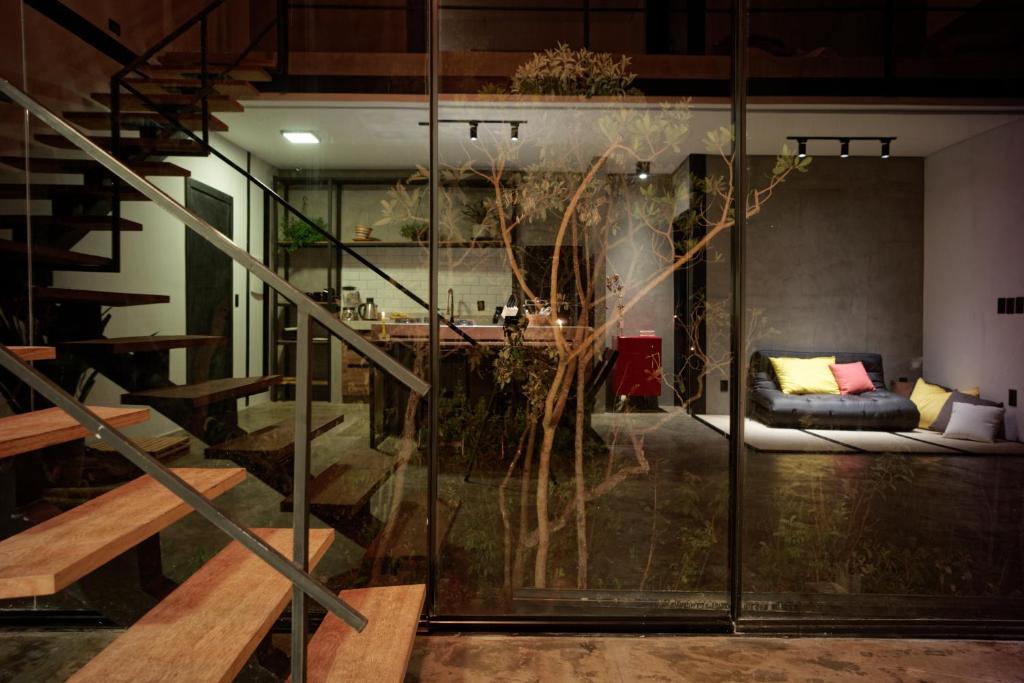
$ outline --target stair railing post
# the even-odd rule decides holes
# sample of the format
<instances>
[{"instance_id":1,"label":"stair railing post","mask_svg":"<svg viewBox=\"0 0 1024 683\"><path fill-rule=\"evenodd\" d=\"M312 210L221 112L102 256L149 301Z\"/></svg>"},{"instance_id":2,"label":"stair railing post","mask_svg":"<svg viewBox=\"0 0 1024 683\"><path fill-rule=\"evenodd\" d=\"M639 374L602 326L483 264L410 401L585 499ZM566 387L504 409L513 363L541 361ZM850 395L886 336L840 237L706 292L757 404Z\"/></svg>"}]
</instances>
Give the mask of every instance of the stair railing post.
<instances>
[{"instance_id":1,"label":"stair railing post","mask_svg":"<svg viewBox=\"0 0 1024 683\"><path fill-rule=\"evenodd\" d=\"M202 139L204 146L208 147L209 143L209 96L208 87L209 83L208 56L208 39L207 16L204 14L200 21L200 44L201 66L201 84L200 91L202 94L202 113L201 117L202 129Z\"/></svg>"},{"instance_id":2,"label":"stair railing post","mask_svg":"<svg viewBox=\"0 0 1024 683\"><path fill-rule=\"evenodd\" d=\"M294 470L292 494L293 502L293 562L304 571L308 571L309 515L308 488L310 473L311 396L312 390L310 366L312 351L312 321L308 312L298 311L294 421ZM291 637L291 667L293 683L305 683L306 675L307 618L304 592L295 585L292 592Z\"/></svg>"},{"instance_id":3,"label":"stair railing post","mask_svg":"<svg viewBox=\"0 0 1024 683\"><path fill-rule=\"evenodd\" d=\"M120 272L121 242L121 195L120 190L121 180L111 172L110 176L113 180L111 211L111 263L109 269L114 272ZM115 75L111 80L110 88L111 92L111 155L120 160L120 135L121 131L120 110L120 79Z\"/></svg>"},{"instance_id":4,"label":"stair railing post","mask_svg":"<svg viewBox=\"0 0 1024 683\"><path fill-rule=\"evenodd\" d=\"M290 25L289 16L289 4L288 0L278 0L277 7L277 68L279 76L283 77L287 75L289 64L289 29Z\"/></svg>"}]
</instances>

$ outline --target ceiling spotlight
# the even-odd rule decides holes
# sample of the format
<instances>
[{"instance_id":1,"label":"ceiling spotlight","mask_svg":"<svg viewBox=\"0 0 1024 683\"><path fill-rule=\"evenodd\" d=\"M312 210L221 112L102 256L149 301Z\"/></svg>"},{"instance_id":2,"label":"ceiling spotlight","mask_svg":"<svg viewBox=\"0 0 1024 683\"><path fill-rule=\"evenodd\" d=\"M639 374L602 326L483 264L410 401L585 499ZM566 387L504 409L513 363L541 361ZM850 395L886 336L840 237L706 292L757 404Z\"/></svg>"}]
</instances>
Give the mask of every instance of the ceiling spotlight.
<instances>
[{"instance_id":1,"label":"ceiling spotlight","mask_svg":"<svg viewBox=\"0 0 1024 683\"><path fill-rule=\"evenodd\" d=\"M321 141L318 136L312 132L306 131L281 131L282 136L288 141L294 144L317 144Z\"/></svg>"},{"instance_id":2,"label":"ceiling spotlight","mask_svg":"<svg viewBox=\"0 0 1024 683\"><path fill-rule=\"evenodd\" d=\"M840 141L841 148L840 155L841 158L847 158L850 156L849 152L850 144L850 140L846 138L841 138Z\"/></svg>"},{"instance_id":3,"label":"ceiling spotlight","mask_svg":"<svg viewBox=\"0 0 1024 683\"><path fill-rule=\"evenodd\" d=\"M881 138L881 158L886 159L890 158L890 144L891 140L886 138Z\"/></svg>"},{"instance_id":4,"label":"ceiling spotlight","mask_svg":"<svg viewBox=\"0 0 1024 683\"><path fill-rule=\"evenodd\" d=\"M511 141L519 141L519 122L510 122L511 132Z\"/></svg>"},{"instance_id":5,"label":"ceiling spotlight","mask_svg":"<svg viewBox=\"0 0 1024 683\"><path fill-rule=\"evenodd\" d=\"M798 146L798 158L805 158L807 155L807 138L797 138Z\"/></svg>"},{"instance_id":6,"label":"ceiling spotlight","mask_svg":"<svg viewBox=\"0 0 1024 683\"><path fill-rule=\"evenodd\" d=\"M640 180L645 180L649 178L650 172L650 161L638 161L636 165L636 177Z\"/></svg>"},{"instance_id":7,"label":"ceiling spotlight","mask_svg":"<svg viewBox=\"0 0 1024 683\"><path fill-rule=\"evenodd\" d=\"M469 124L470 133L469 134L469 138L472 142L478 140L478 122L472 120Z\"/></svg>"}]
</instances>

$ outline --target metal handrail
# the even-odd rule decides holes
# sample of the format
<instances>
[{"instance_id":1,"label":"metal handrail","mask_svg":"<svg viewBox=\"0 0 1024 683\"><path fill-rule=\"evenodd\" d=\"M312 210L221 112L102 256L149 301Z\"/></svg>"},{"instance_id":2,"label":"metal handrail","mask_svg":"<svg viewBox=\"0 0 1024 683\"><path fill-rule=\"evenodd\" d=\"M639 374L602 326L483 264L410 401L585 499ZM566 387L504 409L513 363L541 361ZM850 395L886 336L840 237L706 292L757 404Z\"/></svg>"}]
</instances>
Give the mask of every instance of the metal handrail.
<instances>
[{"instance_id":1,"label":"metal handrail","mask_svg":"<svg viewBox=\"0 0 1024 683\"><path fill-rule=\"evenodd\" d=\"M309 433L308 425L309 391L302 405L296 405L296 423L305 422L305 433L296 432L296 472L303 470L303 480L295 482L296 511L294 524L296 560L290 560L210 501L197 490L138 447L115 427L23 361L4 346L0 344L0 365L73 418L216 526L255 554L292 583L295 594L304 593L349 625L361 632L368 620L307 572L304 563L308 534L308 509L305 496L308 479ZM305 337L309 338L309 326L313 319L417 394L425 395L431 386L318 305L221 233L99 147L68 123L5 79L0 79L0 93L38 118L116 176L162 208L297 306L300 318L306 325ZM304 680L305 648L295 661L297 680ZM309 382L309 373L305 371L300 379ZM293 597L293 607L303 601Z\"/></svg>"}]
</instances>

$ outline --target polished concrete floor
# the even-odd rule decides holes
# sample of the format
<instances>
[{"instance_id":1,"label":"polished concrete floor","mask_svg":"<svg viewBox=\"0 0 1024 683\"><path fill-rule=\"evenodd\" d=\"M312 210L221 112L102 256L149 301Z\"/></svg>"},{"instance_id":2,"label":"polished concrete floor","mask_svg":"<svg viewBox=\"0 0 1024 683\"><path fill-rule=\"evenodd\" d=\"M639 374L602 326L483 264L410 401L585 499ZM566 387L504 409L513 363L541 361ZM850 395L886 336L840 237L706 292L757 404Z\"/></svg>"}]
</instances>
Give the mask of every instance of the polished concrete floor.
<instances>
[{"instance_id":1,"label":"polished concrete floor","mask_svg":"<svg viewBox=\"0 0 1024 683\"><path fill-rule=\"evenodd\" d=\"M527 682L586 681L591 682L652 681L819 683L838 681L906 683L976 682L980 683L1024 681L1024 642L737 637L631 636L537 636L447 635L418 637L405 681ZM0 632L0 683L38 683L64 680L120 632L113 629L88 632ZM250 662L238 679L242 681L275 681L279 678Z\"/></svg>"}]
</instances>

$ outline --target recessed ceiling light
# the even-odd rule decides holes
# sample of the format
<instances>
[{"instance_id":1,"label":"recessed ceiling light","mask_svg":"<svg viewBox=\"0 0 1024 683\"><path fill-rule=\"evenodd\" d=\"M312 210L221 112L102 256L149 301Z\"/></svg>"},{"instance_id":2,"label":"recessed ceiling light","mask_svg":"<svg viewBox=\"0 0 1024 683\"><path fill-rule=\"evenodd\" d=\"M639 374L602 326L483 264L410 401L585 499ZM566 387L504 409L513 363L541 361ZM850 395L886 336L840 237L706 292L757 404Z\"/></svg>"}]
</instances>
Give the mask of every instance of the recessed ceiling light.
<instances>
[{"instance_id":1,"label":"recessed ceiling light","mask_svg":"<svg viewBox=\"0 0 1024 683\"><path fill-rule=\"evenodd\" d=\"M281 131L282 136L287 140L294 144L318 144L320 140L317 135L312 132L306 131Z\"/></svg>"}]
</instances>

